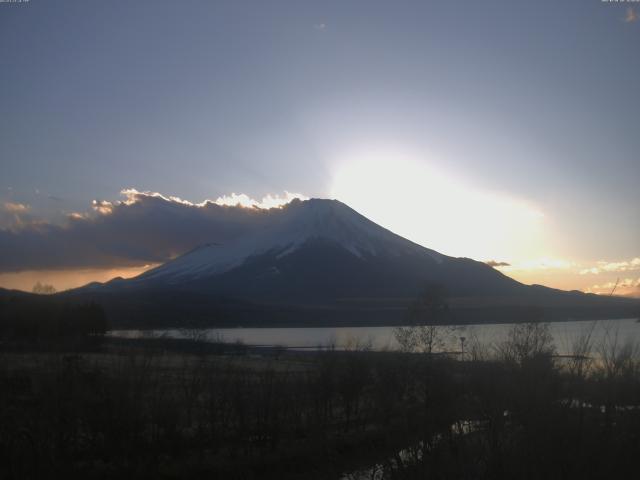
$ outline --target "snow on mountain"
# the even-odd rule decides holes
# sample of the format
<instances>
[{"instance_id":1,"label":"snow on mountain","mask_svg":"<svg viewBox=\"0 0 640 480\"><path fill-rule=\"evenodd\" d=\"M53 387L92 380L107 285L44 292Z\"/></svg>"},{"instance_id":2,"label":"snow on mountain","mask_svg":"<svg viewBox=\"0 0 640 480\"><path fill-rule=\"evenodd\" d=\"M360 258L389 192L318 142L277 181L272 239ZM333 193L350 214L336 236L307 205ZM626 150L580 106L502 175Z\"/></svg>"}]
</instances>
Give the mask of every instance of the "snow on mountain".
<instances>
[{"instance_id":1,"label":"snow on mountain","mask_svg":"<svg viewBox=\"0 0 640 480\"><path fill-rule=\"evenodd\" d=\"M612 299L521 284L487 265L470 259L445 256L409 241L379 226L338 201L326 200L294 201L282 208L263 211L250 226L232 241L201 246L133 279L115 279L105 284L96 284L57 294L72 301L94 301L106 306L110 318L124 325L158 324L177 325L193 321L219 325L263 325L267 324L305 326L325 322L329 324L397 324L406 320L406 307L428 285L440 285L457 304L452 304L451 322L475 321L490 322L520 319L539 308L544 308L549 318L584 317L616 318L628 314L635 305Z\"/></svg>"},{"instance_id":2,"label":"snow on mountain","mask_svg":"<svg viewBox=\"0 0 640 480\"><path fill-rule=\"evenodd\" d=\"M346 205L336 200L313 199L304 201L295 200L280 210L275 211L270 221L240 239L228 244L210 244L201 246L138 277L137 282L153 281L162 283L173 284L204 278L224 273L243 264L247 259L268 253L274 254L281 258L295 251L308 242L314 240L328 241L350 252L357 257L419 255L428 257L441 264L445 256L409 241L372 222Z\"/></svg>"}]
</instances>

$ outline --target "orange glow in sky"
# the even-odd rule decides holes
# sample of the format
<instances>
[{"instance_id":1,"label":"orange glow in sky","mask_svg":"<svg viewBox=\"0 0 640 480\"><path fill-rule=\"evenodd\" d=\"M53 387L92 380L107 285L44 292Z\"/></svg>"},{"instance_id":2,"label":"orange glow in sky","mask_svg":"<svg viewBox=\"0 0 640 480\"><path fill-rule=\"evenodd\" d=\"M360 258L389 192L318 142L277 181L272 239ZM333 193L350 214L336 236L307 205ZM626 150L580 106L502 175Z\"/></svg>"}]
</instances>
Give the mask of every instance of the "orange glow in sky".
<instances>
[{"instance_id":1,"label":"orange glow in sky","mask_svg":"<svg viewBox=\"0 0 640 480\"><path fill-rule=\"evenodd\" d=\"M92 282L104 282L117 277L129 278L140 274L157 265L146 265L138 267L99 269L58 270L26 271L14 273L0 273L0 286L4 288L31 291L34 285L38 282L44 284L53 285L57 291L65 290L82 286Z\"/></svg>"}]
</instances>

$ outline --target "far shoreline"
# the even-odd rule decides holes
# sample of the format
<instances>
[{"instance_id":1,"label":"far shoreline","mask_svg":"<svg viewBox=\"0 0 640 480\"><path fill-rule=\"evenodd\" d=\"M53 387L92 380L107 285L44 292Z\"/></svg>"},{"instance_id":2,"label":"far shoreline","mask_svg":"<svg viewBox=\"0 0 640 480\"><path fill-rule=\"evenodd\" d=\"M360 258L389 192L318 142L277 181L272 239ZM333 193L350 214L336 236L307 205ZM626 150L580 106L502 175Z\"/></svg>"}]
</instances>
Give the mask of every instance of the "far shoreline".
<instances>
[{"instance_id":1,"label":"far shoreline","mask_svg":"<svg viewBox=\"0 0 640 480\"><path fill-rule=\"evenodd\" d=\"M141 332L159 330L205 330L222 329L227 330L240 329L296 329L319 328L391 328L412 326L407 322L361 322L313 321L302 324L298 322L253 322L245 324L211 323L198 321L194 323L178 323L151 325L146 325L138 327L132 325L112 328L108 329L108 333L112 332L137 331ZM618 320L622 321L633 320L640 321L639 317L631 315L613 315L606 316L575 318L576 317L562 318L554 317L535 320L528 319L516 320L504 318L491 321L477 321L471 320L464 322L433 322L432 325L439 326L451 326L455 327L499 325L507 325L523 323L561 323L611 321Z\"/></svg>"}]
</instances>

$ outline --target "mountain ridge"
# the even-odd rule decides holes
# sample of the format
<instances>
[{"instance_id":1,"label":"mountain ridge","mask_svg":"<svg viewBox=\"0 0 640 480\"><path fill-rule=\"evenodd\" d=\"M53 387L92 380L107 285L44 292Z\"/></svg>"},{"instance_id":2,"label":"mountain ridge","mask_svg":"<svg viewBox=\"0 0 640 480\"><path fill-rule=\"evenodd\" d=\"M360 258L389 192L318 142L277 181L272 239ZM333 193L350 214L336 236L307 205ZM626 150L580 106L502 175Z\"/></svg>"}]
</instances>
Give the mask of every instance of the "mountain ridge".
<instances>
[{"instance_id":1,"label":"mountain ridge","mask_svg":"<svg viewBox=\"0 0 640 480\"><path fill-rule=\"evenodd\" d=\"M153 303L162 304L165 311L154 310L156 315L174 315L178 318L202 317L215 323L222 311L230 318L240 310L248 310L258 317L262 311L277 319L280 312L301 310L299 324L305 325L304 316L318 318L325 316L327 321L367 314L397 322L403 318L408 303L428 285L435 284L443 286L451 298L466 298L460 309L497 308L521 309L531 307L582 310L599 305L619 307L624 302L613 299L594 298L582 293L567 292L542 286L527 286L507 276L485 263L466 258L450 257L412 242L376 224L338 200L312 199L303 201L297 200L269 214L269 220L234 242L204 244L132 279L114 279L104 284L95 284L65 293L68 298L89 298L139 313L155 309ZM401 303L381 304L378 299L401 298ZM486 302L491 298L496 299L493 304ZM260 319L250 320L260 325Z\"/></svg>"},{"instance_id":2,"label":"mountain ridge","mask_svg":"<svg viewBox=\"0 0 640 480\"><path fill-rule=\"evenodd\" d=\"M158 279L177 277L199 277L224 273L241 265L247 258L271 252L282 258L310 240L324 239L340 245L359 258L366 254L375 255L382 253L400 254L410 252L418 252L429 255L438 262L442 260L443 255L405 239L374 223L344 204L336 200L311 199L305 201L295 200L283 208L272 221L255 232L230 244L207 244L197 247L183 255L139 276L139 280Z\"/></svg>"}]
</instances>

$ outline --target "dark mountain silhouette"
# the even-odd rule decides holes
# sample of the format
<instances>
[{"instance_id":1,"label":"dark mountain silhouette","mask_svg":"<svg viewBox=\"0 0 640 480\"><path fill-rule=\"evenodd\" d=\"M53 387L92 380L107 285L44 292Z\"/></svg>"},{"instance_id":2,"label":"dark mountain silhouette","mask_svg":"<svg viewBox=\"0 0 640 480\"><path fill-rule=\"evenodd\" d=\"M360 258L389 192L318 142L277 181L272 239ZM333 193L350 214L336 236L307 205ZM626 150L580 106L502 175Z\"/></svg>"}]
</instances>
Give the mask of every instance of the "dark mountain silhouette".
<instances>
[{"instance_id":1,"label":"dark mountain silhouette","mask_svg":"<svg viewBox=\"0 0 640 480\"><path fill-rule=\"evenodd\" d=\"M280 210L267 225L233 243L204 245L133 279L118 278L104 284L93 284L62 294L64 298L96 300L105 306L116 322L132 323L177 324L187 321L216 324L269 324L304 325L321 323L350 324L403 322L407 305L428 284L442 285L451 299L451 321L513 321L535 308L540 310L536 316L555 318L595 316L625 316L637 303L632 300L602 297L521 284L482 262L446 256L405 239L372 222L344 204L333 200L312 199L307 201L294 201Z\"/></svg>"}]
</instances>

